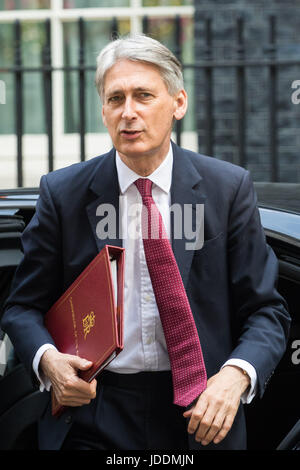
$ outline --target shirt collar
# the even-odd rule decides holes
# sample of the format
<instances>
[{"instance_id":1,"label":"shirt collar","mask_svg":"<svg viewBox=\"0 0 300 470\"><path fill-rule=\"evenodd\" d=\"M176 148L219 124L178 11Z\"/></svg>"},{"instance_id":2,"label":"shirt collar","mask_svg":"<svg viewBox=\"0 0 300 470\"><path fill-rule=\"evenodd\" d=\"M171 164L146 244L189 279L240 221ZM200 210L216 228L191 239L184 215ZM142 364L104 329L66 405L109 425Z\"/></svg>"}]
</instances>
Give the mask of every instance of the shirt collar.
<instances>
[{"instance_id":1,"label":"shirt collar","mask_svg":"<svg viewBox=\"0 0 300 470\"><path fill-rule=\"evenodd\" d=\"M156 185L161 189L168 194L170 190L171 184L172 175L173 159L173 153L171 143L168 153L163 161L157 169L151 174L147 178L149 179ZM121 159L117 151L116 152L116 164L119 183L120 189L123 195L129 187L139 178L142 177L136 173L127 166Z\"/></svg>"}]
</instances>

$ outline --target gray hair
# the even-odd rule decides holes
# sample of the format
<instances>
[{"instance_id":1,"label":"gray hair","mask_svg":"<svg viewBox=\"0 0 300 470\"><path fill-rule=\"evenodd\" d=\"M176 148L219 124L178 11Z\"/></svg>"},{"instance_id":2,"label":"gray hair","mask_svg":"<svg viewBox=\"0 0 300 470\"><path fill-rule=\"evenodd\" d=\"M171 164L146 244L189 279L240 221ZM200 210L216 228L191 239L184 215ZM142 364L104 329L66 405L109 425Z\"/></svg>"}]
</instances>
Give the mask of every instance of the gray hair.
<instances>
[{"instance_id":1,"label":"gray hair","mask_svg":"<svg viewBox=\"0 0 300 470\"><path fill-rule=\"evenodd\" d=\"M159 42L145 35L140 34L117 39L109 43L100 53L97 58L97 67L95 81L98 92L102 100L104 95L104 87L105 75L110 68L120 60L127 60L145 62L153 65L157 67L170 95L173 96L184 87L182 69L180 62L168 48Z\"/></svg>"}]
</instances>

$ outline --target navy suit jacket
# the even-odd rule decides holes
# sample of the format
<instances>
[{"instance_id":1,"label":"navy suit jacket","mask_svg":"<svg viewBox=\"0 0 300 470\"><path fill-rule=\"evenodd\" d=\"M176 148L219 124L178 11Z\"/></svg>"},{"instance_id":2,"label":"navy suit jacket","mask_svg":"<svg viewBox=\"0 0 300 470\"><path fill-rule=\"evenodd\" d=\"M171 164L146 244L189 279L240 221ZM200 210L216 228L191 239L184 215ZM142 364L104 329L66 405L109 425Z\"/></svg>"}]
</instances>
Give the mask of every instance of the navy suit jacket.
<instances>
[{"instance_id":1,"label":"navy suit jacket","mask_svg":"<svg viewBox=\"0 0 300 470\"><path fill-rule=\"evenodd\" d=\"M258 395L262 396L267 383L285 350L290 321L285 302L275 288L278 271L277 260L272 250L266 243L256 203L256 197L248 171L232 164L184 150L172 143L174 158L171 191L171 204L204 204L204 246L196 251L186 249L186 243L191 241L184 238L172 240L173 249L190 303L202 346L208 377L218 372L223 363L231 357L243 359L251 363L256 369L258 380ZM35 214L22 236L24 257L17 270L3 320L3 328L9 335L20 358L32 375L32 361L40 345L53 341L43 324L43 315L74 280L105 244L122 245L122 238L100 240L96 234L96 226L100 219L96 214L97 206L106 203L113 204L118 214L119 202L119 191L114 148L109 153L51 173L41 178L40 195ZM77 409L70 409L58 419L52 419L49 405L41 419L40 432L40 447L48 449L59 448L72 423L72 415ZM241 406L232 429L225 440L217 448L244 448L246 438L243 411ZM191 448L201 447L191 436L190 441Z\"/></svg>"}]
</instances>

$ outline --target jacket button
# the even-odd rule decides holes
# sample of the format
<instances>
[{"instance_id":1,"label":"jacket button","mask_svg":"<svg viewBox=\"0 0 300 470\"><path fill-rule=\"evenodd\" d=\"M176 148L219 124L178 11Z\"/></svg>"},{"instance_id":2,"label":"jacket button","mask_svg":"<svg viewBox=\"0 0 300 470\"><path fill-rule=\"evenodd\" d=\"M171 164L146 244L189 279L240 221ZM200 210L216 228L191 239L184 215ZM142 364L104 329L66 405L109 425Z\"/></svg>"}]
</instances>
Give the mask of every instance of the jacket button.
<instances>
[{"instance_id":1,"label":"jacket button","mask_svg":"<svg viewBox=\"0 0 300 470\"><path fill-rule=\"evenodd\" d=\"M66 416L65 421L66 424L70 424L72 421L72 417L73 416L70 415Z\"/></svg>"}]
</instances>

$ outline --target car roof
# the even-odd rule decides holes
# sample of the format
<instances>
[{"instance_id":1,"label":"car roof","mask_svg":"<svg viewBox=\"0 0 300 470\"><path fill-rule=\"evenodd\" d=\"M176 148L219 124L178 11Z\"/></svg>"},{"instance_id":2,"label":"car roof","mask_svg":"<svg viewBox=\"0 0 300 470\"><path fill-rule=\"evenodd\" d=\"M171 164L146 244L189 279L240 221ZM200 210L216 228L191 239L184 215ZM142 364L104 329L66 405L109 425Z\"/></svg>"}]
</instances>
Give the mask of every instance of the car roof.
<instances>
[{"instance_id":1,"label":"car roof","mask_svg":"<svg viewBox=\"0 0 300 470\"><path fill-rule=\"evenodd\" d=\"M288 241L294 245L300 247L300 214L295 213L277 209L263 207L259 207L261 222L265 230L267 235L271 236L274 238L281 239L284 237L285 241Z\"/></svg>"},{"instance_id":2,"label":"car roof","mask_svg":"<svg viewBox=\"0 0 300 470\"><path fill-rule=\"evenodd\" d=\"M292 211L259 205L261 221L267 235L280 239L283 237L292 244L300 247L300 214ZM11 190L1 191L0 196L0 215L14 215L21 209L27 209L34 210L39 196L39 190L36 188L22 188L15 190Z\"/></svg>"}]
</instances>

